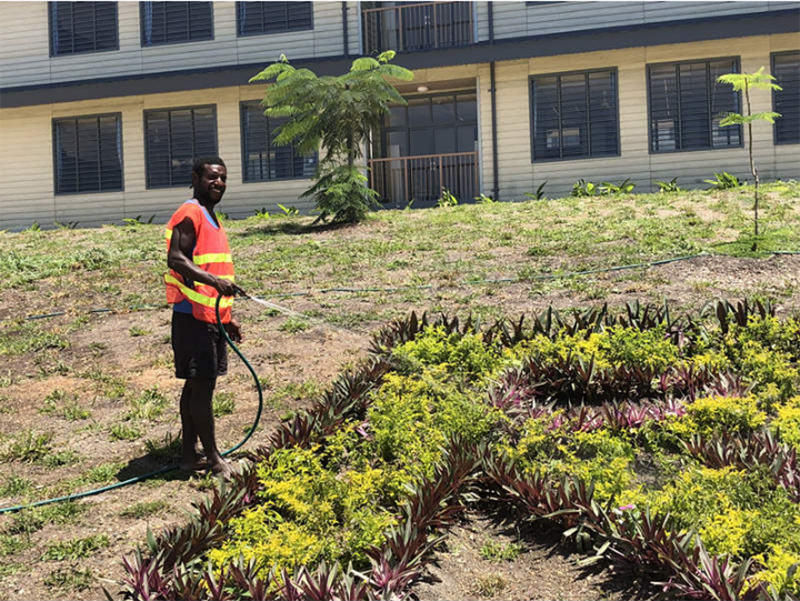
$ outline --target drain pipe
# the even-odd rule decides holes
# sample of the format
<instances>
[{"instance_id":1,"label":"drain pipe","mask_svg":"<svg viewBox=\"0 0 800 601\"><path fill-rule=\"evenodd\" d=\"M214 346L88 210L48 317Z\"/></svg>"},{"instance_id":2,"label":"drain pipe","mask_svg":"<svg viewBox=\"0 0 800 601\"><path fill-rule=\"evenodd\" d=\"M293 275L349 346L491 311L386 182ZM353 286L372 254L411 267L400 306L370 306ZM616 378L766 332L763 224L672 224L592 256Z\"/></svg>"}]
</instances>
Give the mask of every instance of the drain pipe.
<instances>
[{"instance_id":1,"label":"drain pipe","mask_svg":"<svg viewBox=\"0 0 800 601\"><path fill-rule=\"evenodd\" d=\"M497 135L496 97L495 62L493 59L490 63L490 87L491 111L492 145L493 185L493 191L492 198L498 201L499 191L498 160ZM493 8L493 3L488 1L488 26L489 44L493 45L495 41L494 31Z\"/></svg>"},{"instance_id":2,"label":"drain pipe","mask_svg":"<svg viewBox=\"0 0 800 601\"><path fill-rule=\"evenodd\" d=\"M349 46L347 5L347 0L341 2L342 21L343 33L343 42L344 50L343 54L346 58L350 56Z\"/></svg>"},{"instance_id":3,"label":"drain pipe","mask_svg":"<svg viewBox=\"0 0 800 601\"><path fill-rule=\"evenodd\" d=\"M493 199L497 201L499 194L498 156L497 137L496 97L495 61L490 61L490 87L491 111L492 145L493 182Z\"/></svg>"}]
</instances>

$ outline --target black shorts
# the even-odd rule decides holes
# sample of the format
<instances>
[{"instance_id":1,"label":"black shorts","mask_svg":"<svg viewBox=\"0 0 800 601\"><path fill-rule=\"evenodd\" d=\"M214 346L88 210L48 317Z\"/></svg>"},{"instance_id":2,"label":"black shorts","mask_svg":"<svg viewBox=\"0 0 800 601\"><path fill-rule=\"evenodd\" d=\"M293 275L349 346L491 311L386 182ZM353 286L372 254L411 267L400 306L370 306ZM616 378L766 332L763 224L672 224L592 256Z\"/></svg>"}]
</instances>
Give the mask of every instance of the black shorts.
<instances>
[{"instance_id":1,"label":"black shorts","mask_svg":"<svg viewBox=\"0 0 800 601\"><path fill-rule=\"evenodd\" d=\"M214 379L218 376L226 374L228 363L226 342L217 325L197 320L190 314L173 311L171 337L174 354L175 372L177 378L186 379Z\"/></svg>"}]
</instances>

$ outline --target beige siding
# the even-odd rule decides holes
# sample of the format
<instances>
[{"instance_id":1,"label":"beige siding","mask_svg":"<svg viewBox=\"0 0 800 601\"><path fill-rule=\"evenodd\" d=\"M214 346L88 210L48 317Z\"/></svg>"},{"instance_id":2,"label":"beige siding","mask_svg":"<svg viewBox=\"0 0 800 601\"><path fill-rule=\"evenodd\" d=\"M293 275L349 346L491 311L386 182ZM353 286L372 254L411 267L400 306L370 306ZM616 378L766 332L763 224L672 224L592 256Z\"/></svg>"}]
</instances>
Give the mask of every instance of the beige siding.
<instances>
[{"instance_id":1,"label":"beige siding","mask_svg":"<svg viewBox=\"0 0 800 601\"><path fill-rule=\"evenodd\" d=\"M47 2L33 1L0 2L0 21L5 25L0 32L0 46L3 50L0 60L0 85L5 87L52 83L101 77L130 76L148 73L230 65L273 62L284 52L290 59L340 56L343 52L342 15L340 2L313 2L313 30L253 36L236 37L236 2L217 1L213 3L214 40L141 47L138 1L118 3L119 50L50 57ZM349 10L352 25L350 46L354 53L358 51L357 3L351 3Z\"/></svg>"},{"instance_id":2,"label":"beige siding","mask_svg":"<svg viewBox=\"0 0 800 601\"><path fill-rule=\"evenodd\" d=\"M496 39L542 35L597 28L629 26L687 19L706 18L796 8L800 6L799 2L748 2L726 1L697 2L671 1L661 2L646 0L642 1L580 1L528 4L524 2L497 2L493 3L495 35Z\"/></svg>"},{"instance_id":3,"label":"beige siding","mask_svg":"<svg viewBox=\"0 0 800 601\"><path fill-rule=\"evenodd\" d=\"M212 103L216 105L219 153L225 160L229 171L228 189L220 208L233 217L244 217L262 208L277 213L277 203L297 207L306 212L311 210L312 202L297 198L310 184L310 180L285 180L269 182L242 183L239 101L262 98L264 87L244 86L204 90L202 94L186 92L117 98L0 110L0 127L3 142L0 146L0 160L15 176L14 192L0 192L0 229L21 229L36 221L43 226L77 221L82 227L118 222L124 218L141 216L148 220L154 214L156 221L165 221L178 204L189 197L190 190L184 186L147 190L145 184L143 110L188 106ZM124 177L124 192L54 195L52 153L52 118L118 112L122 113Z\"/></svg>"},{"instance_id":4,"label":"beige siding","mask_svg":"<svg viewBox=\"0 0 800 601\"><path fill-rule=\"evenodd\" d=\"M671 45L500 62L496 66L497 107L500 198L507 200L520 199L547 180L546 193L551 196L569 193L572 184L580 178L592 181L620 181L630 176L640 191L648 190L658 181L677 177L680 184L687 187L698 187L716 171L725 170L750 180L746 148L657 154L649 154L646 79L646 63L698 59L735 55L740 56L743 71L754 71L763 65L769 68L771 52L798 48L797 36L782 34L675 45ZM616 66L618 70L621 157L531 163L529 75ZM754 125L754 149L758 166L763 178L796 178L800 176L800 144L774 146L772 128L764 123ZM491 111L489 85L481 85L481 124L482 178L484 191L490 190L493 184L491 156ZM771 110L771 96L767 93L754 93L752 111ZM480 65L480 82L489 82L489 65Z\"/></svg>"}]
</instances>

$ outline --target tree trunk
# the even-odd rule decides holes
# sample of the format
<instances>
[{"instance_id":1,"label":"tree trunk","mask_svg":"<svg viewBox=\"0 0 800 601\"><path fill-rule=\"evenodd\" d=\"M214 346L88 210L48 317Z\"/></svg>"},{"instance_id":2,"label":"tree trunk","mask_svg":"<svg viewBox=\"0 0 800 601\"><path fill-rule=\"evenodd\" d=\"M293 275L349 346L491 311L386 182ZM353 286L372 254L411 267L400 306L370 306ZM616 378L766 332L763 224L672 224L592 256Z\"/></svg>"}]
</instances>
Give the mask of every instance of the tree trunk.
<instances>
[{"instance_id":1,"label":"tree trunk","mask_svg":"<svg viewBox=\"0 0 800 601\"><path fill-rule=\"evenodd\" d=\"M758 213L759 209L759 179L758 172L755 166L753 156L753 143L752 122L748 122L748 153L750 170L754 180L754 203L753 207L754 213L754 234L755 238L752 247L753 251L757 250L757 240L759 233ZM745 83L745 94L747 109L747 116L751 117L751 108L749 94L749 86Z\"/></svg>"}]
</instances>

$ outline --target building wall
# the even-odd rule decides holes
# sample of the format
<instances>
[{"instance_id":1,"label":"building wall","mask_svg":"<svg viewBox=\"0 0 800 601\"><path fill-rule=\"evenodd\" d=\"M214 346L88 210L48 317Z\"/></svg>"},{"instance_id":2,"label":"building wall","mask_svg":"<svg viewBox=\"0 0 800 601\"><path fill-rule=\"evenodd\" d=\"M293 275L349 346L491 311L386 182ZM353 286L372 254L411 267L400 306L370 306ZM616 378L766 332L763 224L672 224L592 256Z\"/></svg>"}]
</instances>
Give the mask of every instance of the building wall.
<instances>
[{"instance_id":1,"label":"building wall","mask_svg":"<svg viewBox=\"0 0 800 601\"><path fill-rule=\"evenodd\" d=\"M712 18L721 16L756 13L800 7L800 2L750 1L671 2L646 0L642 1L624 1L514 2L493 2L495 38L499 39L554 34L597 28L622 27L645 24L652 24L684 19Z\"/></svg>"},{"instance_id":2,"label":"building wall","mask_svg":"<svg viewBox=\"0 0 800 601\"><path fill-rule=\"evenodd\" d=\"M770 53L798 49L797 35L781 34L685 44L677 44L499 62L496 66L499 197L504 200L520 199L546 181L545 194L552 196L567 194L576 180L619 182L630 176L639 191L657 188L655 181L676 178L682 187L698 187L716 171L726 170L744 179L751 179L746 149L747 131L743 131L745 147L741 148L650 154L648 146L648 117L646 65L650 63L740 55L742 71L751 72L762 66L770 69ZM619 157L556 161L533 163L531 159L531 133L529 79L531 75L616 66L618 73L619 130L621 153ZM800 177L800 144L774 146L772 126L758 122L754 127L754 153L762 179ZM484 192L490 194L494 179L491 157L491 99L489 91L489 64L484 64L479 67L481 123L482 179ZM771 110L771 94L762 91L752 93L753 112Z\"/></svg>"},{"instance_id":3,"label":"building wall","mask_svg":"<svg viewBox=\"0 0 800 601\"><path fill-rule=\"evenodd\" d=\"M155 221L165 221L180 202L190 197L189 187L145 189L145 146L143 120L143 110L210 104L216 104L217 128L219 154L226 162L228 170L228 188L220 209L233 217L245 217L262 208L277 213L277 203L294 206L309 212L314 203L297 198L310 184L310 180L298 179L243 183L242 175L239 101L259 99L263 96L263 86L243 86L204 90L202 95L192 92L132 96L0 110L0 130L4 139L14 142L0 144L0 162L8 172L14 174L14 185L0 192L0 229L21 229L36 221L43 226L77 221L82 226L100 225L140 216L144 221L155 215ZM54 195L52 118L86 115L119 112L122 116L123 169L124 191Z\"/></svg>"},{"instance_id":4,"label":"building wall","mask_svg":"<svg viewBox=\"0 0 800 601\"><path fill-rule=\"evenodd\" d=\"M214 40L141 47L139 9L139 2L118 2L119 50L49 57L48 2L32 1L0 2L0 21L5 25L0 31L0 46L3 50L0 59L1 87L44 84L101 77L128 76L186 69L273 62L283 53L290 59L340 56L344 54L341 2L313 2L313 30L238 37L236 31L236 2L213 2ZM348 9L348 44L352 53L358 53L358 8L354 2Z\"/></svg>"}]
</instances>

